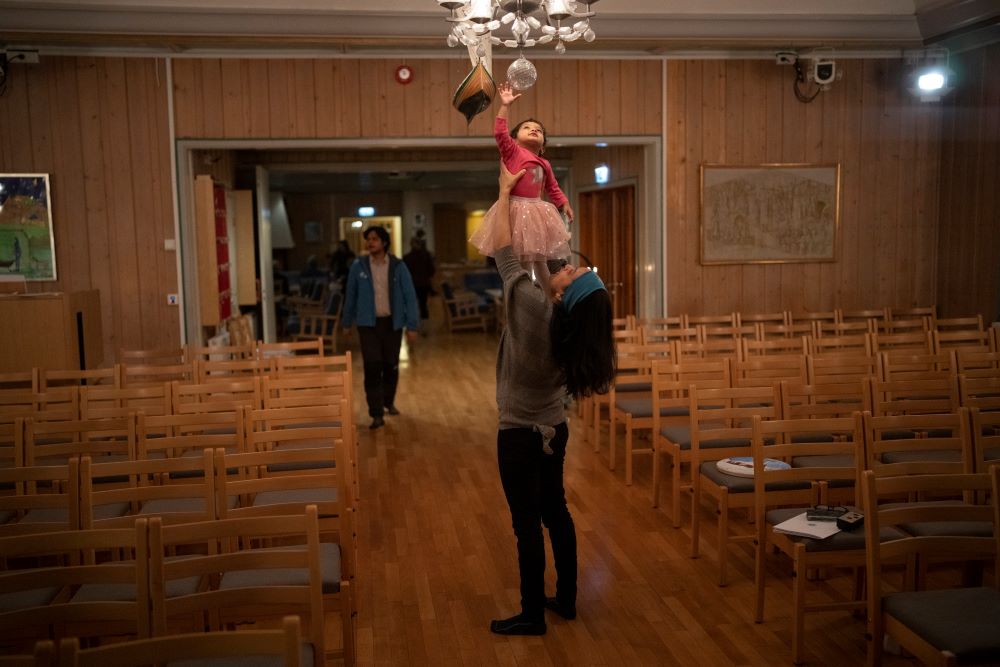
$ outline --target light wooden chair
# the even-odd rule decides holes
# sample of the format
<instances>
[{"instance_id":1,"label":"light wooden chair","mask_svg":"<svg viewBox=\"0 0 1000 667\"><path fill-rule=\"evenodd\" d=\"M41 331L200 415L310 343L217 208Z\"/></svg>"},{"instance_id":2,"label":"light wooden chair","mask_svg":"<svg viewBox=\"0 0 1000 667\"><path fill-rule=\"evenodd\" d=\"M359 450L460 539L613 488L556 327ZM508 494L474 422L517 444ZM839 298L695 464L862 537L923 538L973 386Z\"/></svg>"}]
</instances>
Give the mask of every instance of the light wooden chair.
<instances>
[{"instance_id":1,"label":"light wooden chair","mask_svg":"<svg viewBox=\"0 0 1000 667\"><path fill-rule=\"evenodd\" d=\"M883 381L872 378L870 384L872 414L877 416L907 414L938 414L955 412L960 406L958 381L956 377L949 375L922 379Z\"/></svg>"},{"instance_id":2,"label":"light wooden chair","mask_svg":"<svg viewBox=\"0 0 1000 667\"><path fill-rule=\"evenodd\" d=\"M759 340L749 339L742 339L740 358L745 359L761 356L790 355L805 355L808 351L808 340L806 336L773 336Z\"/></svg>"},{"instance_id":3,"label":"light wooden chair","mask_svg":"<svg viewBox=\"0 0 1000 667\"><path fill-rule=\"evenodd\" d=\"M205 449L198 456L99 463L92 463L88 457L82 457L80 464L81 525L85 528L111 528L131 525L139 517L158 517L165 523L181 523L199 521L211 521L217 517L213 450Z\"/></svg>"},{"instance_id":4,"label":"light wooden chair","mask_svg":"<svg viewBox=\"0 0 1000 667\"><path fill-rule=\"evenodd\" d=\"M204 632L162 636L81 649L77 638L62 639L59 651L59 667L105 667L112 665L149 666L180 663L187 664L239 664L243 661L260 661L269 655L268 662L293 667L314 663L309 649L303 650L301 643L301 624L297 616L285 616L282 621L282 627L273 629L259 628L237 631Z\"/></svg>"},{"instance_id":5,"label":"light wooden chair","mask_svg":"<svg viewBox=\"0 0 1000 667\"><path fill-rule=\"evenodd\" d=\"M770 387L782 381L789 381L804 384L808 380L806 358L805 354L779 354L739 358L732 361L732 383L734 387L764 386Z\"/></svg>"},{"instance_id":6,"label":"light wooden chair","mask_svg":"<svg viewBox=\"0 0 1000 667\"><path fill-rule=\"evenodd\" d=\"M313 312L300 314L300 330L292 336L293 342L298 342L320 340L321 355L334 355L337 351L337 337L340 319L338 315L332 315L321 312Z\"/></svg>"},{"instance_id":7,"label":"light wooden chair","mask_svg":"<svg viewBox=\"0 0 1000 667\"><path fill-rule=\"evenodd\" d=\"M725 473L717 467L717 461L730 457L751 455L751 440L752 418L756 416L766 419L772 419L778 416L775 387L752 387L721 389L703 389L699 387L691 396L691 450L692 498L691 555L695 559L700 553L701 508L704 500L710 500L717 515L717 559L719 568L718 585L725 586L728 582L728 553L730 544L751 541L754 535L745 533L734 535L730 529L730 510L741 509L752 511L754 501L753 480Z\"/></svg>"},{"instance_id":8,"label":"light wooden chair","mask_svg":"<svg viewBox=\"0 0 1000 667\"><path fill-rule=\"evenodd\" d=\"M829 321L818 321L814 323L813 328L814 336L818 338L834 338L852 336L859 336L865 334L873 334L877 327L876 320L872 319L855 319L857 320L828 322Z\"/></svg>"},{"instance_id":9,"label":"light wooden chair","mask_svg":"<svg viewBox=\"0 0 1000 667\"><path fill-rule=\"evenodd\" d=\"M869 413L864 413L865 451L864 469L876 471L879 476L939 473L944 472L973 472L974 462L969 411L965 408L961 408L952 413L933 414L873 415Z\"/></svg>"},{"instance_id":10,"label":"light wooden chair","mask_svg":"<svg viewBox=\"0 0 1000 667\"><path fill-rule=\"evenodd\" d=\"M803 321L799 322L790 322L786 324L772 323L761 323L758 327L758 337L762 340L767 341L777 338L793 338L810 337L815 335L815 326L813 322L809 321Z\"/></svg>"},{"instance_id":11,"label":"light wooden chair","mask_svg":"<svg viewBox=\"0 0 1000 667\"><path fill-rule=\"evenodd\" d=\"M761 313L746 313L736 312L737 322L741 325L751 324L774 325L790 325L792 320L790 311L777 311L779 312Z\"/></svg>"},{"instance_id":12,"label":"light wooden chair","mask_svg":"<svg viewBox=\"0 0 1000 667\"><path fill-rule=\"evenodd\" d=\"M993 340L989 331L983 330L969 329L965 330L931 330L931 342L935 351L942 352L949 350L967 350L975 352L994 352Z\"/></svg>"},{"instance_id":13,"label":"light wooden chair","mask_svg":"<svg viewBox=\"0 0 1000 667\"><path fill-rule=\"evenodd\" d=\"M172 365L184 363L188 360L186 348L161 348L148 350L136 349L120 349L118 356L118 362L124 365L134 364L143 366L156 365Z\"/></svg>"},{"instance_id":14,"label":"light wooden chair","mask_svg":"<svg viewBox=\"0 0 1000 667\"><path fill-rule=\"evenodd\" d=\"M929 306L891 307L886 309L886 319L893 321L918 319L922 319L926 321L928 330L936 327L937 319L937 309L935 304Z\"/></svg>"},{"instance_id":15,"label":"light wooden chair","mask_svg":"<svg viewBox=\"0 0 1000 667\"><path fill-rule=\"evenodd\" d=\"M913 353L933 354L934 350L933 342L929 331L920 330L901 333L892 333L888 334L876 332L872 336L875 353L907 351Z\"/></svg>"},{"instance_id":16,"label":"light wooden chair","mask_svg":"<svg viewBox=\"0 0 1000 667\"><path fill-rule=\"evenodd\" d=\"M959 399L962 406L971 408L975 407L985 412L994 411L1000 411L1000 372L994 376L974 377L963 375L958 376L959 386Z\"/></svg>"},{"instance_id":17,"label":"light wooden chair","mask_svg":"<svg viewBox=\"0 0 1000 667\"><path fill-rule=\"evenodd\" d=\"M134 459L136 450L136 425L134 412L126 416L100 419L83 419L60 421L40 421L31 418L25 421L24 460L26 465L64 464L68 459L85 455L101 461L117 461Z\"/></svg>"},{"instance_id":18,"label":"light wooden chair","mask_svg":"<svg viewBox=\"0 0 1000 667\"><path fill-rule=\"evenodd\" d=\"M995 664L1000 655L1000 592L996 587L1000 577L1000 562L997 557L1000 534L1000 467L993 466L991 474L935 474L881 477L873 471L864 471L862 481L866 542L877 547L868 550L866 565L867 579L868 665L879 665L882 661L884 635L889 637L926 665ZM976 559L991 559L997 563L993 586L924 590L913 590L908 579L901 589L893 591L884 585L883 564L904 559L963 562ZM944 493L982 495L990 492L992 499L990 506L962 503L880 503L881 499ZM905 527L928 522L942 525L955 524L956 531L946 530L937 535L912 535ZM963 527L975 522L992 524L992 534L956 535ZM877 539L887 528L899 530L901 537L893 540Z\"/></svg>"},{"instance_id":19,"label":"light wooden chair","mask_svg":"<svg viewBox=\"0 0 1000 667\"><path fill-rule=\"evenodd\" d=\"M453 290L448 283L441 283L443 308L445 316L445 322L449 333L470 330L481 330L488 333L492 327L492 316L488 306L482 302L476 293Z\"/></svg>"},{"instance_id":20,"label":"light wooden chair","mask_svg":"<svg viewBox=\"0 0 1000 667\"><path fill-rule=\"evenodd\" d=\"M172 412L170 386L165 382L156 385L117 387L85 386L80 388L80 413L82 419L93 420L127 416L131 413L141 411L148 415L166 415Z\"/></svg>"},{"instance_id":21,"label":"light wooden chair","mask_svg":"<svg viewBox=\"0 0 1000 667\"><path fill-rule=\"evenodd\" d=\"M309 375L345 372L349 374L353 374L352 363L352 354L349 350L340 355L308 356L300 355L289 357L278 357L274 360L276 377L283 378L287 376L304 374Z\"/></svg>"},{"instance_id":22,"label":"light wooden chair","mask_svg":"<svg viewBox=\"0 0 1000 667\"><path fill-rule=\"evenodd\" d=\"M195 360L196 382L202 383L229 382L257 378L270 372L272 365L271 357L259 357L227 360Z\"/></svg>"},{"instance_id":23,"label":"light wooden chair","mask_svg":"<svg viewBox=\"0 0 1000 667\"><path fill-rule=\"evenodd\" d=\"M595 394L585 400L584 419L588 427L587 436L595 452L600 452L601 428L605 411L609 427L609 441L611 437L611 424L614 402L619 393L635 392L648 394L651 388L648 378L642 378L637 382L623 380L634 375L632 365L637 364L642 365L645 355L640 333L632 330L613 331L617 361L616 377L608 392L604 394ZM613 471L616 461L616 456L609 453L609 465ZM618 382L618 375L623 378L622 383Z\"/></svg>"},{"instance_id":24,"label":"light wooden chair","mask_svg":"<svg viewBox=\"0 0 1000 667\"><path fill-rule=\"evenodd\" d=\"M116 387L120 385L121 375L121 368L117 365L106 368L75 370L55 370L41 369L39 373L39 391L44 392L53 387L68 386L88 386L99 385Z\"/></svg>"},{"instance_id":25,"label":"light wooden chair","mask_svg":"<svg viewBox=\"0 0 1000 667\"><path fill-rule=\"evenodd\" d=\"M36 642L32 653L25 653L16 655L12 654L4 655L0 656L0 667L57 667L57 656L55 644L50 640L43 640Z\"/></svg>"},{"instance_id":26,"label":"light wooden chair","mask_svg":"<svg viewBox=\"0 0 1000 667\"><path fill-rule=\"evenodd\" d=\"M866 322L890 319L890 312L888 308L850 309L841 309L837 308L836 313L838 322L851 322L864 321Z\"/></svg>"},{"instance_id":27,"label":"light wooden chair","mask_svg":"<svg viewBox=\"0 0 1000 667\"><path fill-rule=\"evenodd\" d=\"M220 448L233 453L241 451L245 448L244 419L241 409L226 411L155 416L147 416L141 413L137 416L137 460L199 456L204 449Z\"/></svg>"},{"instance_id":28,"label":"light wooden chair","mask_svg":"<svg viewBox=\"0 0 1000 667\"><path fill-rule=\"evenodd\" d=\"M856 383L869 378L879 376L881 367L877 356L861 352L846 351L842 352L810 353L807 357L807 372L808 382L813 385Z\"/></svg>"},{"instance_id":29,"label":"light wooden chair","mask_svg":"<svg viewBox=\"0 0 1000 667\"><path fill-rule=\"evenodd\" d=\"M990 466L1000 464L1000 411L986 412L974 407L969 410L972 421L971 433L973 441L973 455L974 461L973 468L974 472L986 472Z\"/></svg>"},{"instance_id":30,"label":"light wooden chair","mask_svg":"<svg viewBox=\"0 0 1000 667\"><path fill-rule=\"evenodd\" d=\"M947 378L955 375L956 360L953 352L934 353L918 352L900 350L892 352L882 352L878 354L881 370L878 377L883 380L889 381L898 380L913 380Z\"/></svg>"},{"instance_id":31,"label":"light wooden chair","mask_svg":"<svg viewBox=\"0 0 1000 667\"><path fill-rule=\"evenodd\" d=\"M635 432L652 428L652 380L651 367L654 359L646 357L641 346L637 354L626 353L618 358L616 378L608 393L609 407L609 469L615 470L617 465L617 439L618 423L623 424L625 435L626 484L631 486ZM641 452L652 452L651 448L643 448Z\"/></svg>"},{"instance_id":32,"label":"light wooden chair","mask_svg":"<svg viewBox=\"0 0 1000 667\"><path fill-rule=\"evenodd\" d=\"M8 372L0 373L0 395L6 392L14 392L21 393L26 392L30 393L39 391L41 386L40 377L40 369L33 368L29 370Z\"/></svg>"},{"instance_id":33,"label":"light wooden chair","mask_svg":"<svg viewBox=\"0 0 1000 667\"><path fill-rule=\"evenodd\" d=\"M959 349L956 352L956 369L959 374L963 374L969 377L988 377L1000 375L1000 352L988 352Z\"/></svg>"},{"instance_id":34,"label":"light wooden chair","mask_svg":"<svg viewBox=\"0 0 1000 667\"><path fill-rule=\"evenodd\" d=\"M126 388L152 386L160 386L165 383L176 381L184 383L194 382L196 376L195 363L187 361L175 364L163 365L121 364L120 369L120 378L119 385Z\"/></svg>"},{"instance_id":35,"label":"light wooden chair","mask_svg":"<svg viewBox=\"0 0 1000 667\"><path fill-rule=\"evenodd\" d=\"M20 465L8 468L0 468L0 488L12 488L14 493L0 494L0 537L72 530L80 527L79 459L73 456L64 465Z\"/></svg>"},{"instance_id":36,"label":"light wooden chair","mask_svg":"<svg viewBox=\"0 0 1000 667\"><path fill-rule=\"evenodd\" d=\"M243 408L256 409L262 405L260 382L258 376L226 381L219 380L206 383L187 384L178 382L171 383L171 404L174 413L179 414L218 412L230 412Z\"/></svg>"},{"instance_id":37,"label":"light wooden chair","mask_svg":"<svg viewBox=\"0 0 1000 667\"><path fill-rule=\"evenodd\" d=\"M74 530L34 535L0 537L0 551L8 560L32 564L23 569L6 569L0 572L0 593L7 602L0 613L0 635L21 640L70 636L100 637L114 635L148 636L150 629L147 529L145 520L139 520L127 528L104 530Z\"/></svg>"},{"instance_id":38,"label":"light wooden chair","mask_svg":"<svg viewBox=\"0 0 1000 667\"><path fill-rule=\"evenodd\" d=\"M0 420L0 468L11 468L22 465L24 458L24 425L25 419L21 417L15 417L8 420Z\"/></svg>"},{"instance_id":39,"label":"light wooden chair","mask_svg":"<svg viewBox=\"0 0 1000 667\"><path fill-rule=\"evenodd\" d=\"M350 405L352 398L351 375L344 371L319 374L307 374L303 373L278 377L263 377L261 386L264 409L287 407L305 407L317 405L329 405L346 399Z\"/></svg>"},{"instance_id":40,"label":"light wooden chair","mask_svg":"<svg viewBox=\"0 0 1000 667\"><path fill-rule=\"evenodd\" d=\"M256 355L258 359L265 360L275 358L299 355L312 356L322 356L324 352L324 347L322 339L318 337L311 337L307 339L285 342L265 343L259 340L256 345Z\"/></svg>"},{"instance_id":41,"label":"light wooden chair","mask_svg":"<svg viewBox=\"0 0 1000 667\"><path fill-rule=\"evenodd\" d=\"M658 410L654 411L653 442L654 451L652 501L654 506L658 508L664 476L660 456L665 455L670 458L671 472L671 513L674 527L679 527L681 520L680 493L691 489L691 479L682 480L682 466L692 461L692 440L697 416L692 410L692 405L697 405L693 393L695 389L725 389L731 387L731 365L728 358L707 360L689 360L674 364L657 364L654 371L658 384L655 390ZM672 416L686 417L673 424ZM691 465L689 475L693 476L697 470ZM687 400L687 405L682 407L678 399Z\"/></svg>"},{"instance_id":42,"label":"light wooden chair","mask_svg":"<svg viewBox=\"0 0 1000 667\"><path fill-rule=\"evenodd\" d=\"M858 355L874 356L875 352L872 336L868 332L842 335L817 335L809 339L809 348L808 353L812 355L824 355L834 353L841 354L848 353Z\"/></svg>"},{"instance_id":43,"label":"light wooden chair","mask_svg":"<svg viewBox=\"0 0 1000 667\"><path fill-rule=\"evenodd\" d=\"M806 384L789 381L780 382L781 415L783 419L802 419L848 417L857 412L870 411L869 394L866 390L866 381L857 380L841 383Z\"/></svg>"},{"instance_id":44,"label":"light wooden chair","mask_svg":"<svg viewBox=\"0 0 1000 667\"><path fill-rule=\"evenodd\" d=\"M790 319L791 323L809 322L810 323L832 323L837 321L838 313L835 309L830 311L790 311Z\"/></svg>"},{"instance_id":45,"label":"light wooden chair","mask_svg":"<svg viewBox=\"0 0 1000 667\"><path fill-rule=\"evenodd\" d=\"M210 361L223 361L249 359L256 357L256 345L251 342L246 344L199 346L192 345L187 348L186 360L191 362Z\"/></svg>"},{"instance_id":46,"label":"light wooden chair","mask_svg":"<svg viewBox=\"0 0 1000 667\"><path fill-rule=\"evenodd\" d=\"M675 345L676 351L676 359L680 361L698 359L707 359L724 357L730 359L739 358L742 351L741 339L734 337L707 338L704 334L703 325L698 325L700 330L698 339L693 341L676 341Z\"/></svg>"},{"instance_id":47,"label":"light wooden chair","mask_svg":"<svg viewBox=\"0 0 1000 667\"><path fill-rule=\"evenodd\" d=\"M268 516L171 525L163 525L156 517L150 520L152 628L154 636L165 636L179 626L195 630L217 630L227 625L295 614L303 618L305 638L313 645L313 665L321 667L327 657L338 657L353 665L353 636L345 627L343 648L337 656L327 656L325 648L321 557L317 513L313 505L298 515ZM290 538L306 539L303 546L271 547L259 546ZM191 553L190 557L172 558L174 552Z\"/></svg>"},{"instance_id":48,"label":"light wooden chair","mask_svg":"<svg viewBox=\"0 0 1000 667\"><path fill-rule=\"evenodd\" d=\"M776 548L792 560L792 657L796 665L804 660L805 614L816 611L863 609L864 603L857 584L848 600L807 602L808 572L818 568L860 568L864 566L865 544L863 531L843 531L823 540L774 532L774 526L805 512L815 504L829 502L827 490L830 485L856 488L857 469L854 458L863 441L860 412L848 417L822 417L766 421L755 415L753 421L752 441L755 543L755 622L764 621L767 562L771 548ZM791 464L789 469L768 469L764 459L774 459Z\"/></svg>"}]
</instances>

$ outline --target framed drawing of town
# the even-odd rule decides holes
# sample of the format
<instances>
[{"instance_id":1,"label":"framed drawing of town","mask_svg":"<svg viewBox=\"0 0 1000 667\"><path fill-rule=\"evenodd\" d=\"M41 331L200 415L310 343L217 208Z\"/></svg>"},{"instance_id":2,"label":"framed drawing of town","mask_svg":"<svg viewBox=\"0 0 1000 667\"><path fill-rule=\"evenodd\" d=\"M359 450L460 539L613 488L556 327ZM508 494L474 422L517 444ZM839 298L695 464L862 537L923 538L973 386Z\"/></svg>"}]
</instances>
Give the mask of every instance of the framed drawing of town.
<instances>
[{"instance_id":1,"label":"framed drawing of town","mask_svg":"<svg viewBox=\"0 0 1000 667\"><path fill-rule=\"evenodd\" d=\"M836 260L840 210L840 165L791 164L731 165L703 164L701 168L701 264L828 262Z\"/></svg>"},{"instance_id":2,"label":"framed drawing of town","mask_svg":"<svg viewBox=\"0 0 1000 667\"><path fill-rule=\"evenodd\" d=\"M50 281L56 279L56 270L50 195L48 174L0 174L0 274L22 275L27 281Z\"/></svg>"}]
</instances>

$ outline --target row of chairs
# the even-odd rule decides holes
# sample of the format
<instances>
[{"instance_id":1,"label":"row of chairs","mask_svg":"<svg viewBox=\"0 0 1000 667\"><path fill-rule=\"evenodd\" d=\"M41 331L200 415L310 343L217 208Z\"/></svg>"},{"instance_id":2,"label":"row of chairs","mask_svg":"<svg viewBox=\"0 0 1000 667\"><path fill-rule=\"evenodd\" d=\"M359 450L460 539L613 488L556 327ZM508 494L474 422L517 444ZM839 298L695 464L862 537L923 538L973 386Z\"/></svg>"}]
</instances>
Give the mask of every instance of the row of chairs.
<instances>
[{"instance_id":1,"label":"row of chairs","mask_svg":"<svg viewBox=\"0 0 1000 667\"><path fill-rule=\"evenodd\" d=\"M917 321L927 322L930 328L935 328L940 321L947 327L958 326L964 328L972 326L977 317L981 321L979 316L942 319L937 318L937 309L934 305L921 307L890 307L859 309L848 309L838 308L828 311L801 312L781 311L766 313L750 313L734 312L711 315L695 315L685 314L655 318L641 318L631 315L621 319L621 326L628 327L638 325L687 328L697 325L720 326L740 326L759 323L771 325L793 325L803 323L842 324L873 321L877 323L876 330L889 328L893 322L900 328L907 328L906 323Z\"/></svg>"},{"instance_id":2,"label":"row of chairs","mask_svg":"<svg viewBox=\"0 0 1000 667\"><path fill-rule=\"evenodd\" d=\"M981 365L962 364L956 355L778 355L740 360L727 357L684 359L668 353L658 357L645 345L635 355L620 355L618 377L606 397L610 446L609 467L616 469L618 424L625 426L626 483L631 485L635 432L656 428L655 419L687 417L685 398L691 384L706 388L769 386L782 381L795 388L796 400L802 400L803 387L809 387L809 403L824 402L842 406L851 401L861 410L872 410L876 415L886 411L952 411L962 405L989 410L1000 409L1000 355L993 354ZM583 412L589 426L585 431L595 450L599 452L603 401L597 396Z\"/></svg>"},{"instance_id":3,"label":"row of chairs","mask_svg":"<svg viewBox=\"0 0 1000 667\"><path fill-rule=\"evenodd\" d=\"M13 565L0 573L0 589L7 603L0 613L0 639L15 651L29 652L28 643L38 639L99 638L126 636L134 638L163 637L180 632L201 633L292 614L302 617L305 627L304 661L319 666L328 658L340 658L349 665L354 663L352 586L321 539L320 513L314 504L294 513L172 524L164 523L159 517L139 518L129 527L92 529L0 538L0 553ZM341 647L327 649L324 635L325 609L337 609L343 629ZM248 633L245 642L258 641Z\"/></svg>"},{"instance_id":4,"label":"row of chairs","mask_svg":"<svg viewBox=\"0 0 1000 667\"><path fill-rule=\"evenodd\" d=\"M14 492L0 495L0 534L119 524L134 515L175 513L183 519L190 517L208 520L226 515L249 502L266 507L287 500L280 491L289 490L292 502L307 498L313 502L346 503L346 507L357 508L356 441L345 401L339 405L252 410L213 414L207 422L200 416L147 417L138 414L127 420L127 436L117 439L105 424L101 430L73 434L70 442L48 439L35 444L31 419L24 427L30 438L13 466L0 468L0 484ZM46 422L43 427L63 426L64 422ZM288 471L302 471L298 478ZM46 435L59 433L50 427Z\"/></svg>"},{"instance_id":5,"label":"row of chairs","mask_svg":"<svg viewBox=\"0 0 1000 667\"><path fill-rule=\"evenodd\" d=\"M55 370L35 368L26 371L0 374L0 395L12 392L29 392L42 393L59 388L86 386L92 387L139 388L158 385L164 382L201 383L255 377L283 377L295 374L311 374L350 371L352 359L349 351L342 355L289 355L252 357L221 355L225 358L197 358L177 361L170 364L150 364L123 362L106 368L78 370Z\"/></svg>"}]
</instances>

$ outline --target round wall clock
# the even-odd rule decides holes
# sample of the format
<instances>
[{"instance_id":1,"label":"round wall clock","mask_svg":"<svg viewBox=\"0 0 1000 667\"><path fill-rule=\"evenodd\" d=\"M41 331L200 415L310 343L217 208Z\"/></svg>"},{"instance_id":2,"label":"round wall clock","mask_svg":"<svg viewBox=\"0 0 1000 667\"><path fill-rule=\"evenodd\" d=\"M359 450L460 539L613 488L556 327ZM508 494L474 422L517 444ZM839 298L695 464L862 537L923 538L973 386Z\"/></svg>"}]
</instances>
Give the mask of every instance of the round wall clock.
<instances>
[{"instance_id":1,"label":"round wall clock","mask_svg":"<svg viewBox=\"0 0 1000 667\"><path fill-rule=\"evenodd\" d=\"M409 84L413 78L413 71L408 65L400 65L396 70L395 75L396 81L401 84Z\"/></svg>"}]
</instances>

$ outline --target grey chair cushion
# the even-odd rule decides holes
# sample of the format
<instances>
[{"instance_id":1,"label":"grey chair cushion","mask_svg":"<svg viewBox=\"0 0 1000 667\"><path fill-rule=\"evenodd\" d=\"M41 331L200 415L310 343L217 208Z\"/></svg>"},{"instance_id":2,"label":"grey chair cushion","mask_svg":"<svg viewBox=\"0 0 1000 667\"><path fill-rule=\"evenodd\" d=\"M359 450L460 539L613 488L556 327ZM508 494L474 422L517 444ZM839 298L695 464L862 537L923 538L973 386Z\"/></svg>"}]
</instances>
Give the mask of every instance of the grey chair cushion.
<instances>
[{"instance_id":1,"label":"grey chair cushion","mask_svg":"<svg viewBox=\"0 0 1000 667\"><path fill-rule=\"evenodd\" d=\"M817 539L798 536L786 535L784 536L796 542L803 542L806 546L806 551L864 550L866 541L864 529L860 527L854 530L846 531L842 530L825 539ZM785 508L769 510L765 515L766 523L772 526L805 512L808 508L802 507L798 508ZM880 529L880 541L883 542L899 539L906 536L901 532L893 527Z\"/></svg>"},{"instance_id":2,"label":"grey chair cushion","mask_svg":"<svg viewBox=\"0 0 1000 667\"><path fill-rule=\"evenodd\" d=\"M303 586L307 580L307 573L305 569L289 568L262 569L229 571L224 574L220 583L220 590L269 586ZM340 590L341 570L341 553L339 544L325 542L320 544L320 563L323 586L323 593L335 593ZM304 549L304 546L270 547L262 551Z\"/></svg>"},{"instance_id":3,"label":"grey chair cushion","mask_svg":"<svg viewBox=\"0 0 1000 667\"><path fill-rule=\"evenodd\" d=\"M956 450L924 450L916 451L900 450L898 451L890 451L882 453L882 463L901 463L925 461L961 462L961 452Z\"/></svg>"},{"instance_id":4,"label":"grey chair cushion","mask_svg":"<svg viewBox=\"0 0 1000 667\"><path fill-rule=\"evenodd\" d=\"M167 663L168 667L284 667L283 656L267 655L255 655L250 656L207 658L174 661ZM303 642L300 651L300 664L306 666L313 664L314 649L311 643Z\"/></svg>"},{"instance_id":5,"label":"grey chair cushion","mask_svg":"<svg viewBox=\"0 0 1000 667\"><path fill-rule=\"evenodd\" d=\"M630 414L634 417L643 418L647 418L652 417L652 398L649 396L639 397L635 397L616 395L616 408ZM664 417L683 417L689 415L689 409L685 406L674 406L667 408L661 408L660 415Z\"/></svg>"},{"instance_id":6,"label":"grey chair cushion","mask_svg":"<svg viewBox=\"0 0 1000 667\"><path fill-rule=\"evenodd\" d=\"M652 382L635 381L633 382L626 382L615 384L615 390L616 394L622 393L641 392L650 392L652 389Z\"/></svg>"},{"instance_id":7,"label":"grey chair cushion","mask_svg":"<svg viewBox=\"0 0 1000 667\"><path fill-rule=\"evenodd\" d=\"M148 501L142 504L139 515L152 515L178 513L202 513L208 510L205 499L201 498L163 498Z\"/></svg>"},{"instance_id":8,"label":"grey chair cushion","mask_svg":"<svg viewBox=\"0 0 1000 667\"><path fill-rule=\"evenodd\" d=\"M718 485L726 487L730 493L752 493L754 489L754 479L725 473L718 469L715 460L701 463L700 470L702 475ZM769 483L766 488L773 491L784 490L809 489L812 485L807 481L795 482Z\"/></svg>"},{"instance_id":9,"label":"grey chair cushion","mask_svg":"<svg viewBox=\"0 0 1000 667\"><path fill-rule=\"evenodd\" d=\"M948 650L957 656L959 664L994 664L1000 660L1000 591L993 588L963 588L959 589L893 593L883 598L883 610L940 650Z\"/></svg>"},{"instance_id":10,"label":"grey chair cushion","mask_svg":"<svg viewBox=\"0 0 1000 667\"><path fill-rule=\"evenodd\" d=\"M691 435L689 426L679 425L669 425L661 428L660 434L668 440L683 450L689 450L691 447Z\"/></svg>"},{"instance_id":11,"label":"grey chair cushion","mask_svg":"<svg viewBox=\"0 0 1000 667\"><path fill-rule=\"evenodd\" d=\"M298 489L275 491L268 491L257 493L253 502L253 506L257 507L290 503L300 503L304 504L324 502L336 502L338 498L338 490L334 488L305 488Z\"/></svg>"},{"instance_id":12,"label":"grey chair cushion","mask_svg":"<svg viewBox=\"0 0 1000 667\"><path fill-rule=\"evenodd\" d=\"M22 609L49 605L59 592L60 587L52 587L50 588L34 589L0 594L0 613L5 613Z\"/></svg>"}]
</instances>

